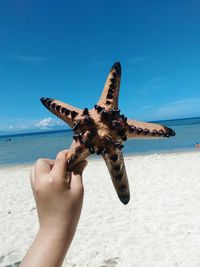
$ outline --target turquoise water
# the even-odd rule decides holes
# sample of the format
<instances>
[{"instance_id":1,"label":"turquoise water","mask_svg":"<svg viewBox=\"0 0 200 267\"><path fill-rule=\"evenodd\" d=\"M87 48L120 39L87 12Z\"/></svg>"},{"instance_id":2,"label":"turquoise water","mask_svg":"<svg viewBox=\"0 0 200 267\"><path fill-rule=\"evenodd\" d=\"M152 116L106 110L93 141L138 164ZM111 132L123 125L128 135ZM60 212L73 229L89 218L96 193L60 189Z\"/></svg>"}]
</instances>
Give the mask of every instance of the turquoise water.
<instances>
[{"instance_id":1,"label":"turquoise water","mask_svg":"<svg viewBox=\"0 0 200 267\"><path fill-rule=\"evenodd\" d=\"M40 157L51 158L55 158L57 152L70 146L72 139L72 131L65 131L49 132L43 133L25 134L5 136L0 136L0 165L27 163L31 163ZM157 122L170 127L177 133L175 137L163 139L133 139L126 142L124 149L124 154L142 154L161 153L172 152L191 151L195 150L195 143L200 142L200 118L192 118L188 119L185 119Z\"/></svg>"}]
</instances>

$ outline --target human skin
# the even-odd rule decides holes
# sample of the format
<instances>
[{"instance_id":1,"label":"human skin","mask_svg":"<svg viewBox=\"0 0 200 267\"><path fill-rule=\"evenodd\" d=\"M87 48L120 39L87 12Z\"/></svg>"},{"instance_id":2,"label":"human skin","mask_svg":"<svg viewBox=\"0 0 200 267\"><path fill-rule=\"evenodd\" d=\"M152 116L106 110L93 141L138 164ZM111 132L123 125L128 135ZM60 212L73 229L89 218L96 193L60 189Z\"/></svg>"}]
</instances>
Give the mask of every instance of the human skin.
<instances>
[{"instance_id":1,"label":"human skin","mask_svg":"<svg viewBox=\"0 0 200 267\"><path fill-rule=\"evenodd\" d=\"M82 207L84 191L82 180L82 173L87 164L85 160L79 163L72 172L68 172L66 162L68 150L60 151L55 160L45 159L38 159L31 173L31 185L37 208L39 223L39 230L30 248L24 258L20 266L21 267L57 267L61 266L74 236L79 219Z\"/></svg>"}]
</instances>

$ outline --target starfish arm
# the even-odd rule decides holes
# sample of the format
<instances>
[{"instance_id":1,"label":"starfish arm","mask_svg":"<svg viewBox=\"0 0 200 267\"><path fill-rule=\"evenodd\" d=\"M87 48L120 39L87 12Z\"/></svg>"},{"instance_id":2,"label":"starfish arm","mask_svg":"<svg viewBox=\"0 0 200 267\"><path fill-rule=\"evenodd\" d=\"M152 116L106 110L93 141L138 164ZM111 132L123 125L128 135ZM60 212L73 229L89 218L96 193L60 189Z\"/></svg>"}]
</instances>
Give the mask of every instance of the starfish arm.
<instances>
[{"instance_id":1,"label":"starfish arm","mask_svg":"<svg viewBox=\"0 0 200 267\"><path fill-rule=\"evenodd\" d=\"M70 171L74 169L75 165L84 160L91 154L89 150L82 144L80 144L80 142L73 141L68 151L67 158L68 167L68 171Z\"/></svg>"},{"instance_id":2,"label":"starfish arm","mask_svg":"<svg viewBox=\"0 0 200 267\"><path fill-rule=\"evenodd\" d=\"M116 62L112 67L106 81L102 94L97 104L98 105L102 107L109 109L107 110L114 109L118 110L118 101L120 84L121 76L121 66L119 62Z\"/></svg>"},{"instance_id":3,"label":"starfish arm","mask_svg":"<svg viewBox=\"0 0 200 267\"><path fill-rule=\"evenodd\" d=\"M126 129L127 138L155 138L166 137L175 136L175 132L172 129L162 125L152 123L148 123L139 121L131 120L127 120L127 131Z\"/></svg>"},{"instance_id":4,"label":"starfish arm","mask_svg":"<svg viewBox=\"0 0 200 267\"><path fill-rule=\"evenodd\" d=\"M79 115L82 111L82 110L65 103L58 100L53 99L44 97L41 99L42 104L50 111L58 117L62 119L64 121L72 128L75 124L77 121L77 115Z\"/></svg>"},{"instance_id":5,"label":"starfish arm","mask_svg":"<svg viewBox=\"0 0 200 267\"><path fill-rule=\"evenodd\" d=\"M129 202L130 198L129 185L126 172L123 156L121 151L117 149L113 151L112 154L106 154L102 156L104 159L108 169L114 186L120 200L123 204L127 204Z\"/></svg>"}]
</instances>

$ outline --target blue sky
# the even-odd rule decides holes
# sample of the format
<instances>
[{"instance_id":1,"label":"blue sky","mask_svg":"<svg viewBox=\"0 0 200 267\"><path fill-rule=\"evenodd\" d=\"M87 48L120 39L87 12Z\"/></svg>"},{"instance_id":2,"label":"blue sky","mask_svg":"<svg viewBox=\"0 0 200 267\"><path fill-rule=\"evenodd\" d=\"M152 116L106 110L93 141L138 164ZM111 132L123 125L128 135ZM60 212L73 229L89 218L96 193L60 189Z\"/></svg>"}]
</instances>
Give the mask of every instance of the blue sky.
<instances>
[{"instance_id":1,"label":"blue sky","mask_svg":"<svg viewBox=\"0 0 200 267\"><path fill-rule=\"evenodd\" d=\"M122 65L122 77L120 97L119 102L121 111L129 117L139 120L158 120L200 116L200 5L199 1L183 1L179 0L159 1L140 0L136 1L107 1L103 0L83 1L70 1L62 0L58 1L18 0L1 0L0 5L0 95L1 99L0 112L0 133L23 131L36 131L42 129L57 129L66 126L58 119L41 105L39 98L45 96L55 98L79 107L93 107L101 93L108 72L115 61L120 61Z\"/></svg>"}]
</instances>

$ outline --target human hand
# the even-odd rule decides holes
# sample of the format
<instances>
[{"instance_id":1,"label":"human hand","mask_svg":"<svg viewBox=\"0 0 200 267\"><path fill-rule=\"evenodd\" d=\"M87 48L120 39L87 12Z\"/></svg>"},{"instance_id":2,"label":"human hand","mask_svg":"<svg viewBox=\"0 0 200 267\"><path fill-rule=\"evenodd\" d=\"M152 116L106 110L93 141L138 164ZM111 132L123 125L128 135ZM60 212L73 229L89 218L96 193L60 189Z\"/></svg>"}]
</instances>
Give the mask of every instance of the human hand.
<instances>
[{"instance_id":1,"label":"human hand","mask_svg":"<svg viewBox=\"0 0 200 267\"><path fill-rule=\"evenodd\" d=\"M38 160L32 170L31 175L31 184L36 203L40 227L39 231L34 240L31 246L20 265L20 267L60 267L63 261L74 235L79 219L81 211L83 199L84 190L82 182L82 173L87 164L85 160L77 164L73 172L67 172L67 150L58 153L58 154L55 160L43 159Z\"/></svg>"},{"instance_id":2,"label":"human hand","mask_svg":"<svg viewBox=\"0 0 200 267\"><path fill-rule=\"evenodd\" d=\"M82 173L87 164L87 161L83 161L78 164L77 165L73 172L67 172L67 150L63 151L59 152L55 160L55 161L48 159L39 159L36 163L31 173L31 184L37 207L38 216L41 229L50 230L61 231L64 233L70 233L72 239L80 216L82 206L84 190L82 180Z\"/></svg>"}]
</instances>

